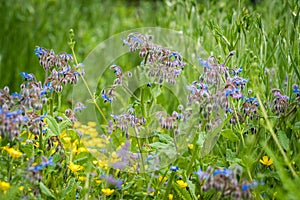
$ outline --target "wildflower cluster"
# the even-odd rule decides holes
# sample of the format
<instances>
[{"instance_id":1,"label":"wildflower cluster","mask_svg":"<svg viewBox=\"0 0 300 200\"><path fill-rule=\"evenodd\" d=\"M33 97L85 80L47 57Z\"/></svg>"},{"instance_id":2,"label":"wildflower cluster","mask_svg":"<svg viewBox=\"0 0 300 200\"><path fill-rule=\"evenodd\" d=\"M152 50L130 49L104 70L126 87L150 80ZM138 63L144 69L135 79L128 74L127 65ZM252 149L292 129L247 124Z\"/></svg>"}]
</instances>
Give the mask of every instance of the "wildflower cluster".
<instances>
[{"instance_id":1,"label":"wildflower cluster","mask_svg":"<svg viewBox=\"0 0 300 200\"><path fill-rule=\"evenodd\" d=\"M210 167L205 171L203 171L200 169L194 174L198 175L198 176L202 191L206 192L210 190L215 190L216 192L220 192L220 198L223 198L230 197L233 199L247 199L251 198L251 189L252 189L258 185L259 184L255 181L251 183L244 181L239 178L242 174L242 169L239 165L233 169L229 169L225 168L221 169Z\"/></svg>"},{"instance_id":2,"label":"wildflower cluster","mask_svg":"<svg viewBox=\"0 0 300 200\"><path fill-rule=\"evenodd\" d=\"M111 116L113 120L109 122L108 131L110 133L115 130L118 129L125 133L126 137L128 138L129 134L129 129L130 127L136 129L137 132L140 132L140 127L146 123L146 119L142 116L136 116L135 110L133 109L129 109L128 111L118 115L111 114Z\"/></svg>"},{"instance_id":3,"label":"wildflower cluster","mask_svg":"<svg viewBox=\"0 0 300 200\"><path fill-rule=\"evenodd\" d=\"M84 74L83 70L78 67L80 66L71 67L69 62L72 62L72 57L70 54L62 53L55 55L54 51L39 47L37 47L34 51L37 56L39 57L40 63L46 71L46 77L44 83L38 81L34 75L26 72L21 72L20 75L24 78L24 82L21 85L21 89L19 93L14 93L10 94L9 87L0 90L0 126L1 136L11 138L18 137L23 129L28 130L36 135L46 132L44 119L47 114L47 108L52 115L53 109L53 101L51 105L48 99L52 99L53 91L57 92L61 92L63 88L67 83L76 84L78 80L79 73ZM70 110L66 110L66 114L73 122L75 117L74 112ZM76 106L75 111L80 111L84 106L80 104ZM36 112L43 110L44 114L39 114L42 112ZM48 76L48 71L52 73ZM81 72L77 71L81 70Z\"/></svg>"},{"instance_id":4,"label":"wildflower cluster","mask_svg":"<svg viewBox=\"0 0 300 200\"><path fill-rule=\"evenodd\" d=\"M185 64L182 57L180 53L161 46L153 43L152 42L153 37L151 36L148 37L142 34L138 33L132 33L127 36L127 39L122 39L124 45L128 45L131 51L135 51L139 50L139 55L145 59L142 63L142 66L147 69L147 73L149 77L153 77L156 82L161 83L165 81L172 84L175 84L177 78L180 74L184 68Z\"/></svg>"},{"instance_id":5,"label":"wildflower cluster","mask_svg":"<svg viewBox=\"0 0 300 200\"><path fill-rule=\"evenodd\" d=\"M78 81L78 76L82 75L83 77L84 73L83 69L78 69L82 66L81 64L71 68L70 64L73 60L72 55L65 53L65 52L57 54L52 50L50 50L40 47L36 47L34 51L36 56L38 56L40 63L40 64L44 69L46 73L46 77L45 84L52 87L56 92L61 92L63 88L67 83L72 84L76 84ZM50 72L50 74L48 77L48 72Z\"/></svg>"}]
</instances>

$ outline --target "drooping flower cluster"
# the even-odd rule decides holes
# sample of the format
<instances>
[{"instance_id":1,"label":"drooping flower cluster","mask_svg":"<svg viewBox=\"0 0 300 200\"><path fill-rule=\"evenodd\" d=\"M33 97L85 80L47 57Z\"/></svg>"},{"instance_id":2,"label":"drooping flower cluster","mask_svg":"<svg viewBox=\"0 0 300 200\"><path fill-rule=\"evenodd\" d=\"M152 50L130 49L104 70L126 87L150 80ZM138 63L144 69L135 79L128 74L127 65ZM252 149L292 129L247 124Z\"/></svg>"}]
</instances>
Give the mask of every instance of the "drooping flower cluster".
<instances>
[{"instance_id":1,"label":"drooping flower cluster","mask_svg":"<svg viewBox=\"0 0 300 200\"><path fill-rule=\"evenodd\" d=\"M126 134L127 139L129 135L129 127L134 128L136 128L137 133L138 132L140 131L140 127L146 123L146 119L142 116L136 116L135 111L134 109L129 109L128 111L120 114L121 115L117 115L111 114L111 118L112 117L114 123L110 122L108 127L109 131L109 132L119 129Z\"/></svg>"},{"instance_id":2,"label":"drooping flower cluster","mask_svg":"<svg viewBox=\"0 0 300 200\"><path fill-rule=\"evenodd\" d=\"M222 169L210 167L205 171L203 171L200 169L194 174L198 175L198 176L202 191L205 192L210 190L214 190L217 192L221 192L221 198L231 197L233 199L247 199L251 198L251 189L257 186L259 184L255 181L251 183L250 183L239 178L240 177L242 173L242 169L240 166L236 166L234 169L230 169L224 168Z\"/></svg>"},{"instance_id":3,"label":"drooping flower cluster","mask_svg":"<svg viewBox=\"0 0 300 200\"><path fill-rule=\"evenodd\" d=\"M37 47L34 51L40 60L40 63L46 71L46 77L43 85L41 81L38 81L34 75L26 72L21 72L20 75L24 78L24 82L21 85L21 89L19 93L12 93L11 95L8 87L4 87L4 89L0 89L0 131L2 137L7 137L11 139L18 136L23 129L28 130L36 135L46 131L44 119L47 115L47 111L42 114L40 112L43 108L47 109L47 100L53 92L61 92L64 85L68 83L73 84L77 84L79 73L84 74L83 70L79 71L79 66L71 67L69 62L72 62L72 56L65 53L55 54L53 50L49 50L39 47ZM75 115L73 111L69 110L66 114L72 121L75 121ZM75 111L81 110L85 106L76 106ZM48 71L52 71L50 75L47 75Z\"/></svg>"},{"instance_id":4,"label":"drooping flower cluster","mask_svg":"<svg viewBox=\"0 0 300 200\"><path fill-rule=\"evenodd\" d=\"M289 97L285 95L282 95L280 90L278 89L273 89L272 92L273 92L275 99L274 97L273 104L273 112L275 112L278 116L281 113L286 113L286 110L288 106L288 101Z\"/></svg>"},{"instance_id":5,"label":"drooping flower cluster","mask_svg":"<svg viewBox=\"0 0 300 200\"><path fill-rule=\"evenodd\" d=\"M156 116L158 120L160 127L169 130L175 130L175 133L179 133L179 121L181 121L186 122L191 115L192 110L184 110L181 114L181 112L183 109L184 108L181 106L178 107L181 109L179 113L175 111L172 112L172 115L168 115L166 112L162 112L162 111L156 113Z\"/></svg>"},{"instance_id":6,"label":"drooping flower cluster","mask_svg":"<svg viewBox=\"0 0 300 200\"><path fill-rule=\"evenodd\" d=\"M121 67L116 65L113 65L109 67L111 68L109 69L113 70L116 75L116 77L113 83L114 84L110 86L102 89L101 92L101 96L103 99L105 104L107 102L111 103L115 98L114 89L115 91L116 87L120 86L127 87L124 85L123 84L125 76L123 75L128 75L126 76L130 77L132 76L131 72L123 73L123 71Z\"/></svg>"},{"instance_id":7,"label":"drooping flower cluster","mask_svg":"<svg viewBox=\"0 0 300 200\"><path fill-rule=\"evenodd\" d=\"M175 51L169 49L156 44L152 43L152 36L148 37L142 34L138 33L132 33L127 36L127 39L123 39L123 45L128 45L131 51L136 51L140 49L139 56L145 58L142 64L147 71L148 76L154 78L154 81L157 81L158 83L162 83L165 81L172 84L175 84L177 78L180 74L185 65L182 57L179 52Z\"/></svg>"},{"instance_id":8,"label":"drooping flower cluster","mask_svg":"<svg viewBox=\"0 0 300 200\"><path fill-rule=\"evenodd\" d=\"M81 63L79 66L71 67L70 64L73 60L72 55L65 53L65 52L57 54L52 50L50 50L40 47L36 47L34 51L35 55L39 57L40 64L44 69L46 72L46 77L45 84L50 86L57 92L61 92L63 88L63 86L67 84L67 83L72 84L76 84L78 81L78 77L81 75L79 74L84 75L84 72L82 68L80 72L79 71L79 67L81 67ZM49 70L51 74L48 77L48 75Z\"/></svg>"}]
</instances>

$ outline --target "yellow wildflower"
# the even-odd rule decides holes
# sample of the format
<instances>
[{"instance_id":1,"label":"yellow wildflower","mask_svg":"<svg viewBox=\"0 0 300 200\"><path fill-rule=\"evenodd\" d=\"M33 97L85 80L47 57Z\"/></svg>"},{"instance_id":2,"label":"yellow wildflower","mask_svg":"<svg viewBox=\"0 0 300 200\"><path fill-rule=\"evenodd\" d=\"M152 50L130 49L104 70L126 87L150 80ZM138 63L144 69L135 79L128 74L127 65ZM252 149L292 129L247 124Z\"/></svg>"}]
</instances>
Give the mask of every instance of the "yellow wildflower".
<instances>
[{"instance_id":1,"label":"yellow wildflower","mask_svg":"<svg viewBox=\"0 0 300 200\"><path fill-rule=\"evenodd\" d=\"M169 200L173 200L173 194L169 194L168 196Z\"/></svg>"},{"instance_id":2,"label":"yellow wildflower","mask_svg":"<svg viewBox=\"0 0 300 200\"><path fill-rule=\"evenodd\" d=\"M19 151L12 148L4 147L4 151L5 149L9 155L13 158L18 158L22 156L22 153Z\"/></svg>"},{"instance_id":3,"label":"yellow wildflower","mask_svg":"<svg viewBox=\"0 0 300 200\"><path fill-rule=\"evenodd\" d=\"M80 127L81 123L79 122L74 122L74 128L76 128Z\"/></svg>"},{"instance_id":4,"label":"yellow wildflower","mask_svg":"<svg viewBox=\"0 0 300 200\"><path fill-rule=\"evenodd\" d=\"M10 187L10 183L2 181L0 181L0 190L5 191L9 189Z\"/></svg>"},{"instance_id":5,"label":"yellow wildflower","mask_svg":"<svg viewBox=\"0 0 300 200\"><path fill-rule=\"evenodd\" d=\"M96 122L88 122L88 126L91 127L95 127L96 126Z\"/></svg>"},{"instance_id":6,"label":"yellow wildflower","mask_svg":"<svg viewBox=\"0 0 300 200\"><path fill-rule=\"evenodd\" d=\"M34 145L37 149L39 146L39 142L35 142Z\"/></svg>"},{"instance_id":7,"label":"yellow wildflower","mask_svg":"<svg viewBox=\"0 0 300 200\"><path fill-rule=\"evenodd\" d=\"M165 182L167 181L167 177L164 177L164 178L161 176L159 176L159 181L162 182L160 181Z\"/></svg>"},{"instance_id":8,"label":"yellow wildflower","mask_svg":"<svg viewBox=\"0 0 300 200\"><path fill-rule=\"evenodd\" d=\"M24 186L20 186L17 188L21 191L25 190L24 189Z\"/></svg>"},{"instance_id":9,"label":"yellow wildflower","mask_svg":"<svg viewBox=\"0 0 300 200\"><path fill-rule=\"evenodd\" d=\"M114 189L111 189L108 188L100 190L103 192L105 196L110 196L114 191Z\"/></svg>"},{"instance_id":10,"label":"yellow wildflower","mask_svg":"<svg viewBox=\"0 0 300 200\"><path fill-rule=\"evenodd\" d=\"M84 169L84 167L80 165L77 165L72 162L71 162L69 166L69 169L73 172L77 172Z\"/></svg>"},{"instance_id":11,"label":"yellow wildflower","mask_svg":"<svg viewBox=\"0 0 300 200\"><path fill-rule=\"evenodd\" d=\"M84 176L79 176L78 179L80 181L85 181L86 179L86 177Z\"/></svg>"},{"instance_id":12,"label":"yellow wildflower","mask_svg":"<svg viewBox=\"0 0 300 200\"><path fill-rule=\"evenodd\" d=\"M70 143L71 141L71 137L64 137L63 139L66 143Z\"/></svg>"},{"instance_id":13,"label":"yellow wildflower","mask_svg":"<svg viewBox=\"0 0 300 200\"><path fill-rule=\"evenodd\" d=\"M77 149L75 147L72 151L73 154L78 154L82 152L88 152L88 151L85 147L81 147Z\"/></svg>"},{"instance_id":14,"label":"yellow wildflower","mask_svg":"<svg viewBox=\"0 0 300 200\"><path fill-rule=\"evenodd\" d=\"M184 188L188 187L187 186L187 183L182 180L177 180L179 181L176 181L179 186L179 187Z\"/></svg>"},{"instance_id":15,"label":"yellow wildflower","mask_svg":"<svg viewBox=\"0 0 300 200\"><path fill-rule=\"evenodd\" d=\"M191 150L193 150L194 146L193 144L188 144L188 148Z\"/></svg>"},{"instance_id":16,"label":"yellow wildflower","mask_svg":"<svg viewBox=\"0 0 300 200\"><path fill-rule=\"evenodd\" d=\"M260 163L262 163L264 165L269 166L273 164L273 161L271 157L269 160L268 156L264 156L262 157L264 158L260 159Z\"/></svg>"},{"instance_id":17,"label":"yellow wildflower","mask_svg":"<svg viewBox=\"0 0 300 200\"><path fill-rule=\"evenodd\" d=\"M98 185L102 183L102 181L98 179L95 179L96 184L98 184Z\"/></svg>"}]
</instances>

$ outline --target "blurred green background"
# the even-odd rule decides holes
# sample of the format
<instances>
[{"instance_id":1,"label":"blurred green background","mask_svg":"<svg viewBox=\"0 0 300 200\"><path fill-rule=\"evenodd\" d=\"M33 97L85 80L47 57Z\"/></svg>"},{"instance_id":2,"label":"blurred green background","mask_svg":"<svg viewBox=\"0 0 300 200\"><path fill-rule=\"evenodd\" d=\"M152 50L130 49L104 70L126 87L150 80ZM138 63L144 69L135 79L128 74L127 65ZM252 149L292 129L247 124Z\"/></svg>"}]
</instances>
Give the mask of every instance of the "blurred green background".
<instances>
[{"instance_id":1,"label":"blurred green background","mask_svg":"<svg viewBox=\"0 0 300 200\"><path fill-rule=\"evenodd\" d=\"M189 35L195 40L195 44L201 42L204 49L223 59L229 51L235 49L237 50L237 60L233 61L239 65L250 66L245 70L253 73L258 66L262 69L275 67L281 72L277 76L279 83L283 82L287 73L291 73L298 68L299 54L299 1L272 0L208 1L185 1L181 0L167 1L160 0L152 1L129 1L73 0L30 0L26 1L10 0L1 2L0 15L1 28L0 33L0 88L9 85L12 91L18 91L22 80L19 72L24 71L37 74L38 78L43 78L43 69L39 66L38 59L33 52L35 46L41 46L50 49L54 49L56 53L65 51L70 52L68 44L69 29L73 28L75 32L76 52L80 62L100 42L116 33L135 28L142 27L156 26L178 30L182 30L184 34Z\"/></svg>"}]
</instances>

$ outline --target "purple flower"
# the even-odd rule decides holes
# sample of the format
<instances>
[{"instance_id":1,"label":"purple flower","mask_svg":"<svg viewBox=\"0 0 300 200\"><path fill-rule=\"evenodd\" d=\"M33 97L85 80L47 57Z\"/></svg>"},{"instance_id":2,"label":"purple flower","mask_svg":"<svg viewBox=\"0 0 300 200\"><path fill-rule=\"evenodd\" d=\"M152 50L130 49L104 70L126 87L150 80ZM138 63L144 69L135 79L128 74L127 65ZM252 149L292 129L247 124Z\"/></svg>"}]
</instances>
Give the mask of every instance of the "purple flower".
<instances>
[{"instance_id":1,"label":"purple flower","mask_svg":"<svg viewBox=\"0 0 300 200\"><path fill-rule=\"evenodd\" d=\"M203 58L198 57L198 58L200 65L201 65L205 68L207 69L211 69L211 67L208 62L208 61L201 59Z\"/></svg>"},{"instance_id":2,"label":"purple flower","mask_svg":"<svg viewBox=\"0 0 300 200\"><path fill-rule=\"evenodd\" d=\"M86 108L87 107L83 104L79 102L78 102L75 107L74 110L74 112L82 111L82 110Z\"/></svg>"},{"instance_id":3,"label":"purple flower","mask_svg":"<svg viewBox=\"0 0 300 200\"><path fill-rule=\"evenodd\" d=\"M101 175L101 179L104 179L108 185L113 185L119 188L120 190L122 187L123 181L119 179L116 179L112 176L114 175L109 174L108 176L106 175Z\"/></svg>"},{"instance_id":4,"label":"purple flower","mask_svg":"<svg viewBox=\"0 0 300 200\"><path fill-rule=\"evenodd\" d=\"M198 177L201 181L205 179L208 179L209 178L209 174L206 172L201 170L201 168L197 171L193 173L199 176Z\"/></svg>"}]
</instances>

